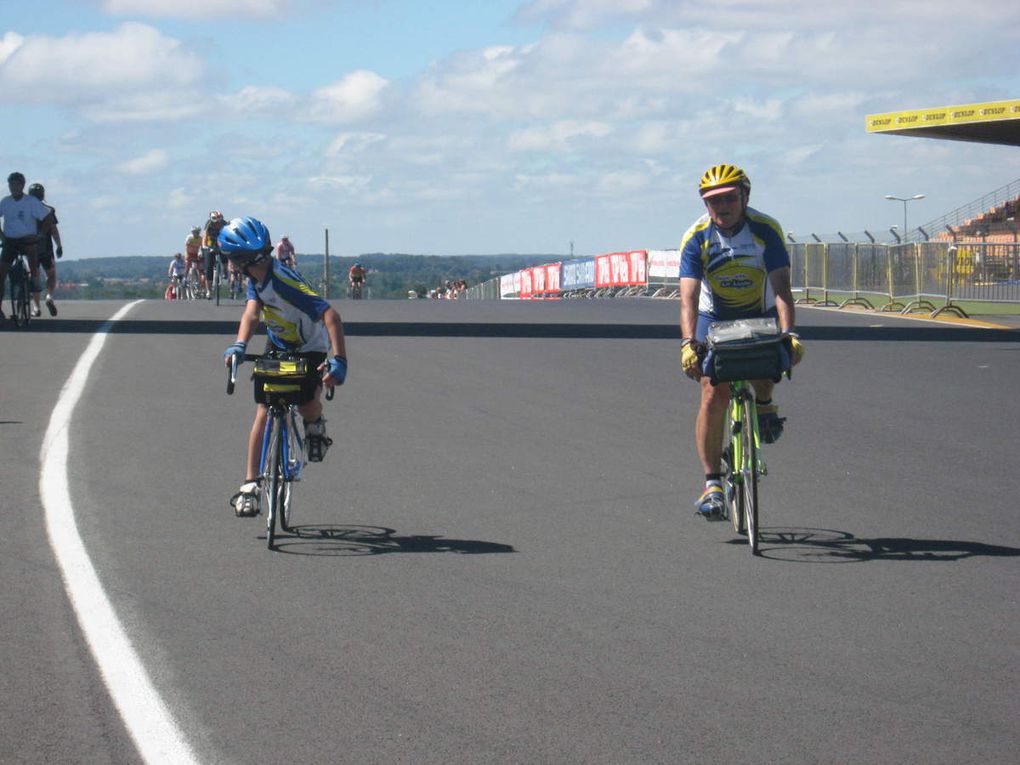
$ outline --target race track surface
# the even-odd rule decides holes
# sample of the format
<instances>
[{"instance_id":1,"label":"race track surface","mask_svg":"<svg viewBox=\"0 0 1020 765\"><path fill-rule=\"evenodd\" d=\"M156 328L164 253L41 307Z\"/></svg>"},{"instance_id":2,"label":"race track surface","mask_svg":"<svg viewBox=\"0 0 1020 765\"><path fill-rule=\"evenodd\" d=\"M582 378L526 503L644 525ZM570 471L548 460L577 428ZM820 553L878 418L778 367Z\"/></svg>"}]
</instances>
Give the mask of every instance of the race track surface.
<instances>
[{"instance_id":1,"label":"race track surface","mask_svg":"<svg viewBox=\"0 0 1020 765\"><path fill-rule=\"evenodd\" d=\"M770 471L762 486L763 556L755 558L729 525L696 520L692 503L703 481L692 444L698 387L680 376L676 303L620 300L528 304L430 301L335 303L348 326L349 380L325 410L334 444L322 465L310 465L294 497L299 532L268 552L263 519L236 519L226 500L238 489L253 406L246 383L226 397L221 352L233 339L240 307L143 301L111 329L71 421L68 475L78 529L121 623L196 756L203 762L471 763L1013 763L1017 752L1020 556L1017 381L1020 377L1020 332L960 327L883 316L799 310L807 360L776 390L787 433L765 452ZM61 303L61 314L19 331L4 323L0 401L2 628L0 761L134 763L140 758L82 637L47 536L39 492L40 448L50 414L83 348L123 302Z\"/></svg>"}]
</instances>

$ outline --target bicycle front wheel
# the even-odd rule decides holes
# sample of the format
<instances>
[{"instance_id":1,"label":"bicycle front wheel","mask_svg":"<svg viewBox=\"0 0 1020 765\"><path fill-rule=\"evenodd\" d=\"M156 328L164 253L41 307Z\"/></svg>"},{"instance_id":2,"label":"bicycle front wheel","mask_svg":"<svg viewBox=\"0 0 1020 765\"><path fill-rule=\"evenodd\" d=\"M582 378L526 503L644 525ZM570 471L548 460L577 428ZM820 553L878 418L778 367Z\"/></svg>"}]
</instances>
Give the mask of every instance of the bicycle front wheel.
<instances>
[{"instance_id":1,"label":"bicycle front wheel","mask_svg":"<svg viewBox=\"0 0 1020 765\"><path fill-rule=\"evenodd\" d=\"M742 488L742 479L739 464L739 453L734 457L735 448L739 452L739 439L731 434L731 443L724 451L722 456L723 480L727 512L735 532L742 535L745 531L745 500ZM731 420L731 427L738 424Z\"/></svg>"},{"instance_id":2,"label":"bicycle front wheel","mask_svg":"<svg viewBox=\"0 0 1020 765\"><path fill-rule=\"evenodd\" d=\"M282 473L280 439L280 428L282 421L271 414L266 427L270 429L264 451L261 493L262 502L266 512L267 534L267 545L270 550L275 549L275 535L282 481Z\"/></svg>"},{"instance_id":3,"label":"bicycle front wheel","mask_svg":"<svg viewBox=\"0 0 1020 765\"><path fill-rule=\"evenodd\" d=\"M286 418L287 423L286 437L281 440L281 445L285 446L284 452L281 456L281 463L284 467L283 472L284 479L280 488L280 525L282 530L288 533L294 533L294 528L292 506L292 494L295 481L299 479L304 465L304 453L303 444L298 427L296 410L291 408Z\"/></svg>"},{"instance_id":4,"label":"bicycle front wheel","mask_svg":"<svg viewBox=\"0 0 1020 765\"><path fill-rule=\"evenodd\" d=\"M16 277L11 279L11 291L12 317L16 326L23 327L29 323L30 317L29 297L27 286L27 279L24 274L20 274Z\"/></svg>"},{"instance_id":5,"label":"bicycle front wheel","mask_svg":"<svg viewBox=\"0 0 1020 765\"><path fill-rule=\"evenodd\" d=\"M754 435L756 412L753 400L749 395L742 401L743 417L740 436L740 444L742 453L740 466L742 483L742 491L748 539L753 554L758 554L759 540L758 468L758 446Z\"/></svg>"}]
</instances>

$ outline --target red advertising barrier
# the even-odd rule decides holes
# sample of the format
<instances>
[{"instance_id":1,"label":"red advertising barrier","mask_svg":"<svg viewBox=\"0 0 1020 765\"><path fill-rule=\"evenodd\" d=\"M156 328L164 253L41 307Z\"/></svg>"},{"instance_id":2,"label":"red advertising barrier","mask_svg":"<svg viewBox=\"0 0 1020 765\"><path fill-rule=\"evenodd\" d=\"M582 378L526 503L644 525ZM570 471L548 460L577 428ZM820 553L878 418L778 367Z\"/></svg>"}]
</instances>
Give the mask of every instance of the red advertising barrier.
<instances>
[{"instance_id":1,"label":"red advertising barrier","mask_svg":"<svg viewBox=\"0 0 1020 765\"><path fill-rule=\"evenodd\" d=\"M520 271L520 282L519 295L520 299L531 299L533 290L532 275L532 269L528 268Z\"/></svg>"},{"instance_id":2,"label":"red advertising barrier","mask_svg":"<svg viewBox=\"0 0 1020 765\"><path fill-rule=\"evenodd\" d=\"M647 250L612 253L595 257L595 288L612 287L635 286L647 284Z\"/></svg>"},{"instance_id":3,"label":"red advertising barrier","mask_svg":"<svg viewBox=\"0 0 1020 765\"><path fill-rule=\"evenodd\" d=\"M546 293L550 295L559 295L561 291L560 283L561 267L561 262L548 264L544 267L546 271Z\"/></svg>"},{"instance_id":4,"label":"red advertising barrier","mask_svg":"<svg viewBox=\"0 0 1020 765\"><path fill-rule=\"evenodd\" d=\"M544 266L537 266L530 269L532 281L532 293L533 297L543 297L546 291L546 270Z\"/></svg>"}]
</instances>

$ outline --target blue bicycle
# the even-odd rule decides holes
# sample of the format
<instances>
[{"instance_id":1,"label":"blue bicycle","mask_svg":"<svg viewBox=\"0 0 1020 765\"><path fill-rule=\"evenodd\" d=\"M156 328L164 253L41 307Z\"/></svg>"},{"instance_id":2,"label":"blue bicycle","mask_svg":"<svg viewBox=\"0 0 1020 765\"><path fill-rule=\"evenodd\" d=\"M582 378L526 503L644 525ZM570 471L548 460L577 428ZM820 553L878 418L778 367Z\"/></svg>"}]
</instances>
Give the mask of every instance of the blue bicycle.
<instances>
[{"instance_id":1,"label":"blue bicycle","mask_svg":"<svg viewBox=\"0 0 1020 765\"><path fill-rule=\"evenodd\" d=\"M298 423L299 414L298 409L303 381L307 375L308 359L288 354L272 354L262 355L244 354L243 359L254 363L253 377L261 389L263 401L268 407L268 415L262 439L259 478L261 504L266 510L268 548L274 551L277 523L282 532L294 533L293 512L293 485L300 480L306 463L305 446ZM227 394L234 392L239 355L232 356L228 372ZM326 399L331 401L333 394L331 389L326 391Z\"/></svg>"}]
</instances>

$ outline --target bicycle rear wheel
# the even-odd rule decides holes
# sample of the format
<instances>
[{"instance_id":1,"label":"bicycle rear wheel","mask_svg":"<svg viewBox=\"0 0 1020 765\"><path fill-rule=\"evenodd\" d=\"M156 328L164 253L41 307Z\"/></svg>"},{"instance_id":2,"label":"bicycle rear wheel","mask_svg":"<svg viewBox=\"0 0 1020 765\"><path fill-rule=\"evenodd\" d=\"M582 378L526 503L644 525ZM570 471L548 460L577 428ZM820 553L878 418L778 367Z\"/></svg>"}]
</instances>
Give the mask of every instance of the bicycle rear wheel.
<instances>
[{"instance_id":1,"label":"bicycle rear wheel","mask_svg":"<svg viewBox=\"0 0 1020 765\"><path fill-rule=\"evenodd\" d=\"M742 491L748 539L753 554L758 554L759 542L758 466L758 457L754 431L756 413L753 400L749 394L742 402L743 421L740 434Z\"/></svg>"}]
</instances>

